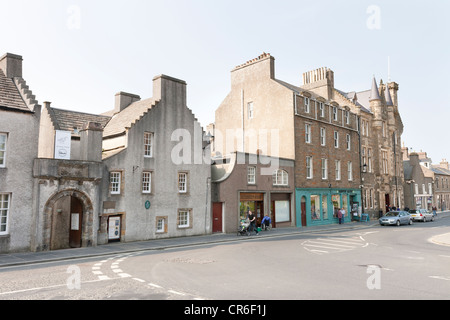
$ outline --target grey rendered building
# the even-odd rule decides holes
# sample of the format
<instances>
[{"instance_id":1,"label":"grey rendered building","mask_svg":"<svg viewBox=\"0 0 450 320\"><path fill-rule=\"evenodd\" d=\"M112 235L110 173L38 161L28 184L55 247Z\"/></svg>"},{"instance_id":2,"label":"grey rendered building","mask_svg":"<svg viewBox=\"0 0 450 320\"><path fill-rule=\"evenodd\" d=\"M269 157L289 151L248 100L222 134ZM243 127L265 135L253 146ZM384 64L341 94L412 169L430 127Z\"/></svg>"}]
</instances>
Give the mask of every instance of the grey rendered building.
<instances>
[{"instance_id":1,"label":"grey rendered building","mask_svg":"<svg viewBox=\"0 0 450 320\"><path fill-rule=\"evenodd\" d=\"M29 250L32 239L31 231L34 226L34 218L32 209L33 203L33 180L32 176L33 160L38 156L38 136L41 107L37 102L22 77L22 56L7 53L0 58L0 252Z\"/></svg>"},{"instance_id":2,"label":"grey rendered building","mask_svg":"<svg viewBox=\"0 0 450 320\"><path fill-rule=\"evenodd\" d=\"M102 184L102 210L99 235L99 244L119 238L123 241L131 241L184 236L200 235L211 232L210 206L211 188L211 170L209 145L203 142L203 130L186 103L186 82L164 75L153 78L153 97L141 101L139 96L121 92L116 95L116 108L108 113L112 118L104 129L103 140L103 155L105 167Z\"/></svg>"},{"instance_id":3,"label":"grey rendered building","mask_svg":"<svg viewBox=\"0 0 450 320\"><path fill-rule=\"evenodd\" d=\"M50 102L44 102L42 108L37 102L22 77L22 57L6 53L0 61L0 252L55 250L65 248L94 246L112 241L133 241L204 234L211 232L210 205L211 169L209 144L203 142L203 130L186 104L186 85L184 81L161 75L153 79L153 98L141 101L138 96L121 92L116 95L116 105L113 111L100 115L84 113L52 107Z\"/></svg>"}]
</instances>

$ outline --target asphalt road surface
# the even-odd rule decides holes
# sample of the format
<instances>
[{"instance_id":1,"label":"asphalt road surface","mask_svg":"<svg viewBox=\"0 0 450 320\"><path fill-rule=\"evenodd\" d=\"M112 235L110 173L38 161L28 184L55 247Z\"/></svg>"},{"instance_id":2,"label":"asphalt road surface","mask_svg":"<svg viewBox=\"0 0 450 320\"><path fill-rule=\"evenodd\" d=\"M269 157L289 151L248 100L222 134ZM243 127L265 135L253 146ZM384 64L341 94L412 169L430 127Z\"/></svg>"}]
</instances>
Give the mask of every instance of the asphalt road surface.
<instances>
[{"instance_id":1,"label":"asphalt road surface","mask_svg":"<svg viewBox=\"0 0 450 320\"><path fill-rule=\"evenodd\" d=\"M417 222L410 226L376 226L362 230L335 231L310 234L297 234L273 238L243 237L243 241L173 249L140 252L104 257L0 268L0 300L110 300L217 300L226 299L259 302L267 300L314 300L319 299L342 300L352 299L437 300L450 298L450 247L439 245L429 240L434 236L450 232L450 218L443 218L432 222L423 223Z\"/></svg>"}]
</instances>

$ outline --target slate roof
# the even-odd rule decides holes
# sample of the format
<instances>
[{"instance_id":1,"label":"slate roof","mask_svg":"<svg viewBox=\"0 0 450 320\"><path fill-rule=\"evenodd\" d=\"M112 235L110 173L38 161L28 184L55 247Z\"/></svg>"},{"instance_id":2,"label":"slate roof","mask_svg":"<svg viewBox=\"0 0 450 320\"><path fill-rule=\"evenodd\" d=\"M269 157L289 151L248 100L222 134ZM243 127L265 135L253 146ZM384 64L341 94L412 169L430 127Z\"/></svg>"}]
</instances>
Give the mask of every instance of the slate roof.
<instances>
[{"instance_id":1,"label":"slate roof","mask_svg":"<svg viewBox=\"0 0 450 320\"><path fill-rule=\"evenodd\" d=\"M132 124L136 122L141 117L150 109L156 104L153 98L149 98L144 100L135 102L130 105L118 113L115 114L107 124L104 129L103 136L105 137L112 136L118 134L124 133L128 127L130 128Z\"/></svg>"},{"instance_id":2,"label":"slate roof","mask_svg":"<svg viewBox=\"0 0 450 320\"><path fill-rule=\"evenodd\" d=\"M18 89L15 84L11 78L7 78L4 72L0 68L0 108L14 111L29 112L33 112L28 107L24 101Z\"/></svg>"},{"instance_id":3,"label":"slate roof","mask_svg":"<svg viewBox=\"0 0 450 320\"><path fill-rule=\"evenodd\" d=\"M61 109L54 108L50 108L49 111L52 119L56 125L56 129L60 130L71 131L73 136L79 136L79 133L73 132L75 127L80 131L86 122L96 122L101 124L103 129L112 117L107 116L91 114L73 111Z\"/></svg>"}]
</instances>

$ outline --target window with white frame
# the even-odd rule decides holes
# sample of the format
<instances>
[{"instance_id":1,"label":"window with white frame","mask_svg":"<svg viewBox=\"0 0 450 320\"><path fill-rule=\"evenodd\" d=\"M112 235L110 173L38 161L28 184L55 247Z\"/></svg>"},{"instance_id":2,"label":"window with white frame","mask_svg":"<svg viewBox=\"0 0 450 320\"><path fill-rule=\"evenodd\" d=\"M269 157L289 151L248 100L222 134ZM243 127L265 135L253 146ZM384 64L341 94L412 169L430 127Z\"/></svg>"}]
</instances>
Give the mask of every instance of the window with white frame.
<instances>
[{"instance_id":1,"label":"window with white frame","mask_svg":"<svg viewBox=\"0 0 450 320\"><path fill-rule=\"evenodd\" d=\"M311 124L306 123L305 126L305 142L307 143L311 143Z\"/></svg>"},{"instance_id":2,"label":"window with white frame","mask_svg":"<svg viewBox=\"0 0 450 320\"><path fill-rule=\"evenodd\" d=\"M432 187L432 183L428 183L429 194L433 194Z\"/></svg>"},{"instance_id":3,"label":"window with white frame","mask_svg":"<svg viewBox=\"0 0 450 320\"><path fill-rule=\"evenodd\" d=\"M366 129L366 136L369 137L369 121L366 121L365 125Z\"/></svg>"},{"instance_id":4,"label":"window with white frame","mask_svg":"<svg viewBox=\"0 0 450 320\"><path fill-rule=\"evenodd\" d=\"M121 192L121 172L117 172L110 172L110 193L113 194L120 194Z\"/></svg>"},{"instance_id":5,"label":"window with white frame","mask_svg":"<svg viewBox=\"0 0 450 320\"><path fill-rule=\"evenodd\" d=\"M276 185L281 186L279 185L287 186L288 184L288 172L284 170L280 169L277 169L273 174L273 185Z\"/></svg>"},{"instance_id":6,"label":"window with white frame","mask_svg":"<svg viewBox=\"0 0 450 320\"><path fill-rule=\"evenodd\" d=\"M333 106L333 120L336 121L338 120L338 111L337 107Z\"/></svg>"},{"instance_id":7,"label":"window with white frame","mask_svg":"<svg viewBox=\"0 0 450 320\"><path fill-rule=\"evenodd\" d=\"M179 211L178 209L177 222L177 227L180 228L189 228L190 226L190 210L188 209L180 209Z\"/></svg>"},{"instance_id":8,"label":"window with white frame","mask_svg":"<svg viewBox=\"0 0 450 320\"><path fill-rule=\"evenodd\" d=\"M348 180L351 181L353 180L353 174L352 163L350 160L348 163Z\"/></svg>"},{"instance_id":9,"label":"window with white frame","mask_svg":"<svg viewBox=\"0 0 450 320\"><path fill-rule=\"evenodd\" d=\"M347 150L351 150L351 137L348 133L346 136L346 146Z\"/></svg>"},{"instance_id":10,"label":"window with white frame","mask_svg":"<svg viewBox=\"0 0 450 320\"><path fill-rule=\"evenodd\" d=\"M319 102L319 116L321 117L325 117L324 105L323 102Z\"/></svg>"},{"instance_id":11,"label":"window with white frame","mask_svg":"<svg viewBox=\"0 0 450 320\"><path fill-rule=\"evenodd\" d=\"M372 172L372 150L373 149L369 148L367 150L368 164L367 162L368 166L368 172Z\"/></svg>"},{"instance_id":12,"label":"window with white frame","mask_svg":"<svg viewBox=\"0 0 450 320\"><path fill-rule=\"evenodd\" d=\"M335 174L336 180L341 180L341 161L339 160L335 160Z\"/></svg>"},{"instance_id":13,"label":"window with white frame","mask_svg":"<svg viewBox=\"0 0 450 320\"><path fill-rule=\"evenodd\" d=\"M344 118L345 124L350 124L350 120L349 111L345 110L347 111L344 111Z\"/></svg>"},{"instance_id":14,"label":"window with white frame","mask_svg":"<svg viewBox=\"0 0 450 320\"><path fill-rule=\"evenodd\" d=\"M306 159L306 178L308 179L312 179L313 177L313 158L309 156L307 156Z\"/></svg>"},{"instance_id":15,"label":"window with white frame","mask_svg":"<svg viewBox=\"0 0 450 320\"><path fill-rule=\"evenodd\" d=\"M187 193L188 174L189 173L183 172L179 172L178 175L178 192L181 193Z\"/></svg>"},{"instance_id":16,"label":"window with white frame","mask_svg":"<svg viewBox=\"0 0 450 320\"><path fill-rule=\"evenodd\" d=\"M152 175L150 171L144 171L142 175L142 193L151 193L151 182Z\"/></svg>"},{"instance_id":17,"label":"window with white frame","mask_svg":"<svg viewBox=\"0 0 450 320\"><path fill-rule=\"evenodd\" d=\"M336 131L334 131L334 147L337 148L339 147L339 133Z\"/></svg>"},{"instance_id":18,"label":"window with white frame","mask_svg":"<svg viewBox=\"0 0 450 320\"><path fill-rule=\"evenodd\" d=\"M249 102L247 105L248 111L248 119L253 119L254 117L254 109L253 102Z\"/></svg>"},{"instance_id":19,"label":"window with white frame","mask_svg":"<svg viewBox=\"0 0 450 320\"><path fill-rule=\"evenodd\" d=\"M6 165L6 151L7 135L3 133L0 133L0 168L4 168Z\"/></svg>"},{"instance_id":20,"label":"window with white frame","mask_svg":"<svg viewBox=\"0 0 450 320\"><path fill-rule=\"evenodd\" d=\"M418 184L415 184L415 193L416 195L419 194L419 188Z\"/></svg>"},{"instance_id":21,"label":"window with white frame","mask_svg":"<svg viewBox=\"0 0 450 320\"><path fill-rule=\"evenodd\" d=\"M321 127L320 130L320 140L321 146L325 146L326 144L326 129Z\"/></svg>"},{"instance_id":22,"label":"window with white frame","mask_svg":"<svg viewBox=\"0 0 450 320\"><path fill-rule=\"evenodd\" d=\"M6 193L0 193L0 235L4 235L8 233L8 221L9 217L10 199L10 194Z\"/></svg>"},{"instance_id":23,"label":"window with white frame","mask_svg":"<svg viewBox=\"0 0 450 320\"><path fill-rule=\"evenodd\" d=\"M247 170L247 183L250 184L255 184L256 182L256 167L250 166L249 166Z\"/></svg>"},{"instance_id":24,"label":"window with white frame","mask_svg":"<svg viewBox=\"0 0 450 320\"><path fill-rule=\"evenodd\" d=\"M153 157L153 148L154 134L150 132L145 132L144 135L144 157Z\"/></svg>"},{"instance_id":25,"label":"window with white frame","mask_svg":"<svg viewBox=\"0 0 450 320\"><path fill-rule=\"evenodd\" d=\"M328 163L327 159L323 158L322 159L322 179L324 180L328 179Z\"/></svg>"},{"instance_id":26,"label":"window with white frame","mask_svg":"<svg viewBox=\"0 0 450 320\"><path fill-rule=\"evenodd\" d=\"M163 233L167 232L167 221L168 217L156 217L156 233Z\"/></svg>"},{"instance_id":27,"label":"window with white frame","mask_svg":"<svg viewBox=\"0 0 450 320\"><path fill-rule=\"evenodd\" d=\"M388 155L387 151L382 151L382 170L383 174L388 174Z\"/></svg>"},{"instance_id":28,"label":"window with white frame","mask_svg":"<svg viewBox=\"0 0 450 320\"><path fill-rule=\"evenodd\" d=\"M304 101L305 113L310 113L310 99L308 97L304 97Z\"/></svg>"}]
</instances>

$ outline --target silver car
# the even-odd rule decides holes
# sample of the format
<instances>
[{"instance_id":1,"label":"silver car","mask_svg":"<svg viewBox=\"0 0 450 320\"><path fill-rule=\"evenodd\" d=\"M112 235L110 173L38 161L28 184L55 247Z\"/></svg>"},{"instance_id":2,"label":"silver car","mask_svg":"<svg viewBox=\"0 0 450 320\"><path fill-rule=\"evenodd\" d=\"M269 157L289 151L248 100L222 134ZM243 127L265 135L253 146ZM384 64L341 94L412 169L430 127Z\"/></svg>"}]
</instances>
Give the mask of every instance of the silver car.
<instances>
[{"instance_id":1,"label":"silver car","mask_svg":"<svg viewBox=\"0 0 450 320\"><path fill-rule=\"evenodd\" d=\"M412 223L412 219L409 213L410 212L402 211L391 211L387 213L382 217L379 220L380 225L394 225L399 226L402 224L407 224L411 225Z\"/></svg>"},{"instance_id":2,"label":"silver car","mask_svg":"<svg viewBox=\"0 0 450 320\"><path fill-rule=\"evenodd\" d=\"M425 209L419 209L415 210L409 210L409 212L411 216L414 221L420 221L424 222L429 221L434 221L434 217L433 213Z\"/></svg>"}]
</instances>

